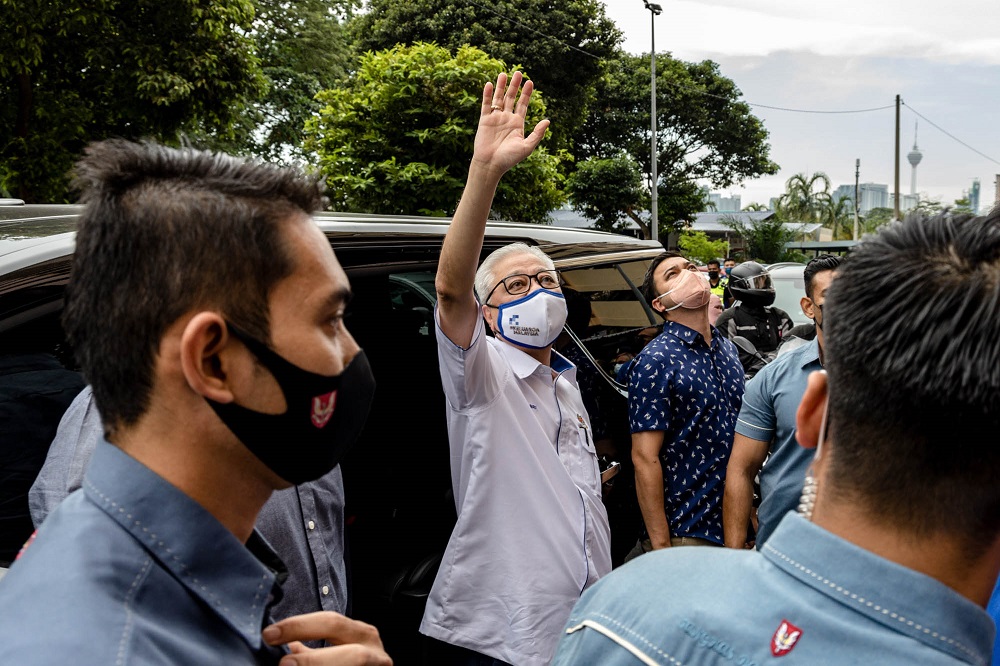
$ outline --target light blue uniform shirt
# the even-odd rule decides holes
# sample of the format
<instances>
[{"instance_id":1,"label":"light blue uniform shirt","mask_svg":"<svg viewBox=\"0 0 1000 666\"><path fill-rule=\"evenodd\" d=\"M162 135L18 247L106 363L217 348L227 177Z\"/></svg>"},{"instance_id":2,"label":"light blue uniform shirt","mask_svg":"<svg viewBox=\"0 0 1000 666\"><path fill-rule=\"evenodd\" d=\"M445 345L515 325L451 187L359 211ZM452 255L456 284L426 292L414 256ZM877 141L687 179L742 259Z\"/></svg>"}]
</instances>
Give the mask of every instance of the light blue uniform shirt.
<instances>
[{"instance_id":1,"label":"light blue uniform shirt","mask_svg":"<svg viewBox=\"0 0 1000 666\"><path fill-rule=\"evenodd\" d=\"M487 337L480 316L469 349L458 347L436 327L442 383L448 402L448 424L452 479L458 518L428 599L420 630L423 634L520 666L547 666L572 608L584 589L611 570L609 523L602 503L598 464L589 420L575 378L575 367L553 351L551 368L504 341Z\"/></svg>"},{"instance_id":2,"label":"light blue uniform shirt","mask_svg":"<svg viewBox=\"0 0 1000 666\"><path fill-rule=\"evenodd\" d=\"M263 645L261 633L276 574L198 503L121 450L103 441L98 444L81 490L68 497L49 517L0 583L0 664L276 664L283 651Z\"/></svg>"},{"instance_id":3,"label":"light blue uniform shirt","mask_svg":"<svg viewBox=\"0 0 1000 666\"><path fill-rule=\"evenodd\" d=\"M741 666L772 664L813 666L857 664L887 666L989 664L995 628L989 615L980 607L938 581L866 551L793 514L787 514L760 552L725 549L671 548L647 554L616 570L587 591L574 609L553 665L599 664L603 666L731 664Z\"/></svg>"},{"instance_id":4,"label":"light blue uniform shirt","mask_svg":"<svg viewBox=\"0 0 1000 666\"><path fill-rule=\"evenodd\" d=\"M758 510L759 526L756 541L758 549L762 546L785 514L796 509L799 502L806 473L815 451L801 447L795 438L797 409L805 392L809 374L821 369L818 341L814 340L782 355L759 371L747 384L735 432L751 439L770 443L770 455L760 473L761 504Z\"/></svg>"}]
</instances>

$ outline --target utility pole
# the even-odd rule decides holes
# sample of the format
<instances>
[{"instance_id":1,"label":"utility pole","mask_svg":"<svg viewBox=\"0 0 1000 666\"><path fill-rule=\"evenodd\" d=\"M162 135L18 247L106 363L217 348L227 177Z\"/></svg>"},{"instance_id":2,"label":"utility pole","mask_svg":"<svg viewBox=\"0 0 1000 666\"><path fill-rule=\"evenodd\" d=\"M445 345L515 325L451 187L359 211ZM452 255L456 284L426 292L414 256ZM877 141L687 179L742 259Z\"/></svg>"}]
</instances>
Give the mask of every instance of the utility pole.
<instances>
[{"instance_id":1,"label":"utility pole","mask_svg":"<svg viewBox=\"0 0 1000 666\"><path fill-rule=\"evenodd\" d=\"M662 12L662 7L658 4L651 3L647 0L643 0L645 7L651 12L651 214L650 227L652 240L658 240L658 190L657 163L657 128L656 105L656 63L655 40L655 17Z\"/></svg>"},{"instance_id":2,"label":"utility pole","mask_svg":"<svg viewBox=\"0 0 1000 666\"><path fill-rule=\"evenodd\" d=\"M860 160L859 157L856 161L856 176L855 185L854 208L854 221L853 240L857 241L859 237L859 182Z\"/></svg>"},{"instance_id":3,"label":"utility pole","mask_svg":"<svg viewBox=\"0 0 1000 666\"><path fill-rule=\"evenodd\" d=\"M894 220L897 221L901 219L900 210L900 115L900 106L901 102L900 95L897 94L895 98L895 170L894 193Z\"/></svg>"}]
</instances>

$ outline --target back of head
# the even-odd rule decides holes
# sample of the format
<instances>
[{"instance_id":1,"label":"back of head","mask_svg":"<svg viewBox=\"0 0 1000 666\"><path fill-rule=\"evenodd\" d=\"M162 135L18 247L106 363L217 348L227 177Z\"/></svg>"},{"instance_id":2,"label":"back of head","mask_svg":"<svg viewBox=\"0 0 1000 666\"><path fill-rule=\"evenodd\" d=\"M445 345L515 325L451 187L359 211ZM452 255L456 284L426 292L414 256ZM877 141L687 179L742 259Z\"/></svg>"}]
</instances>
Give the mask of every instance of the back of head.
<instances>
[{"instance_id":1,"label":"back of head","mask_svg":"<svg viewBox=\"0 0 1000 666\"><path fill-rule=\"evenodd\" d=\"M1000 213L999 209L986 218L952 217L914 218L890 226L855 249L843 265L827 293L825 309L830 435L835 447L829 461L833 495L859 505L880 522L918 534L949 533L962 537L974 557L1000 533L1000 446L1000 343Z\"/></svg>"},{"instance_id":2,"label":"back of head","mask_svg":"<svg viewBox=\"0 0 1000 666\"><path fill-rule=\"evenodd\" d=\"M733 268L729 280L729 288L734 298L738 300L744 305L762 307L771 305L775 299L774 289L766 269L757 262L748 261L740 264Z\"/></svg>"},{"instance_id":3,"label":"back of head","mask_svg":"<svg viewBox=\"0 0 1000 666\"><path fill-rule=\"evenodd\" d=\"M260 339L269 340L268 295L274 285L293 271L293 260L284 249L280 225L296 215L311 214L322 202L318 181L296 172L193 149L171 149L155 144L112 140L90 145L74 173L85 207L79 222L72 274L68 288L63 323L108 429L135 423L146 410L154 380L154 362L164 331L181 316L196 307L215 310Z\"/></svg>"},{"instance_id":4,"label":"back of head","mask_svg":"<svg viewBox=\"0 0 1000 666\"><path fill-rule=\"evenodd\" d=\"M803 272L805 291L807 297L813 298L813 280L817 274L826 271L834 271L838 269L845 258L837 255L826 254L822 254L815 257L808 262Z\"/></svg>"}]
</instances>

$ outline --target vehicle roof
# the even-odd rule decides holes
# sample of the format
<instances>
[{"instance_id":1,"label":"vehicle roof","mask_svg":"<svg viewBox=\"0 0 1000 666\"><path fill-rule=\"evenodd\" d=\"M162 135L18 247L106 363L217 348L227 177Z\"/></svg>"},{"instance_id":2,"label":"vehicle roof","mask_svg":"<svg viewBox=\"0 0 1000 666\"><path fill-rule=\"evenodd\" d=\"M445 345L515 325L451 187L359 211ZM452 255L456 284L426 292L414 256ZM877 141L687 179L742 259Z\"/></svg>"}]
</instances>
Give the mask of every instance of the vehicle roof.
<instances>
[{"instance_id":1,"label":"vehicle roof","mask_svg":"<svg viewBox=\"0 0 1000 666\"><path fill-rule=\"evenodd\" d=\"M442 239L452 219L414 216L372 215L352 213L319 212L313 217L330 241L345 268L372 267L420 261L436 261ZM0 207L0 281L14 272L54 260L68 261L75 248L75 225L82 205L32 205ZM651 256L663 249L659 243L607 232L501 221L489 221L483 255L502 245L519 240L539 247L557 262L570 261L576 257L639 251L638 255ZM10 285L4 285L0 292L8 292ZM6 215L11 211L19 211L16 216Z\"/></svg>"}]
</instances>

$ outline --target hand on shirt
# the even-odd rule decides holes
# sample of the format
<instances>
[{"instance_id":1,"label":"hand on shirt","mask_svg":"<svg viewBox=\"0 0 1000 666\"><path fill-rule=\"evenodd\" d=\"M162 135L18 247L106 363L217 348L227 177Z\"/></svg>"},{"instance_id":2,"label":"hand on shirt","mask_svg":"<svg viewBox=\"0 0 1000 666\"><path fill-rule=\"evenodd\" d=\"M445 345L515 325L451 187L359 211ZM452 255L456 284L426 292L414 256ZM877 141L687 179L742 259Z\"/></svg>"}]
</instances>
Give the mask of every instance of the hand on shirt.
<instances>
[{"instance_id":1,"label":"hand on shirt","mask_svg":"<svg viewBox=\"0 0 1000 666\"><path fill-rule=\"evenodd\" d=\"M330 611L323 611L290 617L264 629L263 634L264 640L271 645L287 644L292 654L282 658L279 666L392 666L392 659L385 653L377 628ZM331 646L315 649L308 648L299 641L324 640Z\"/></svg>"}]
</instances>

